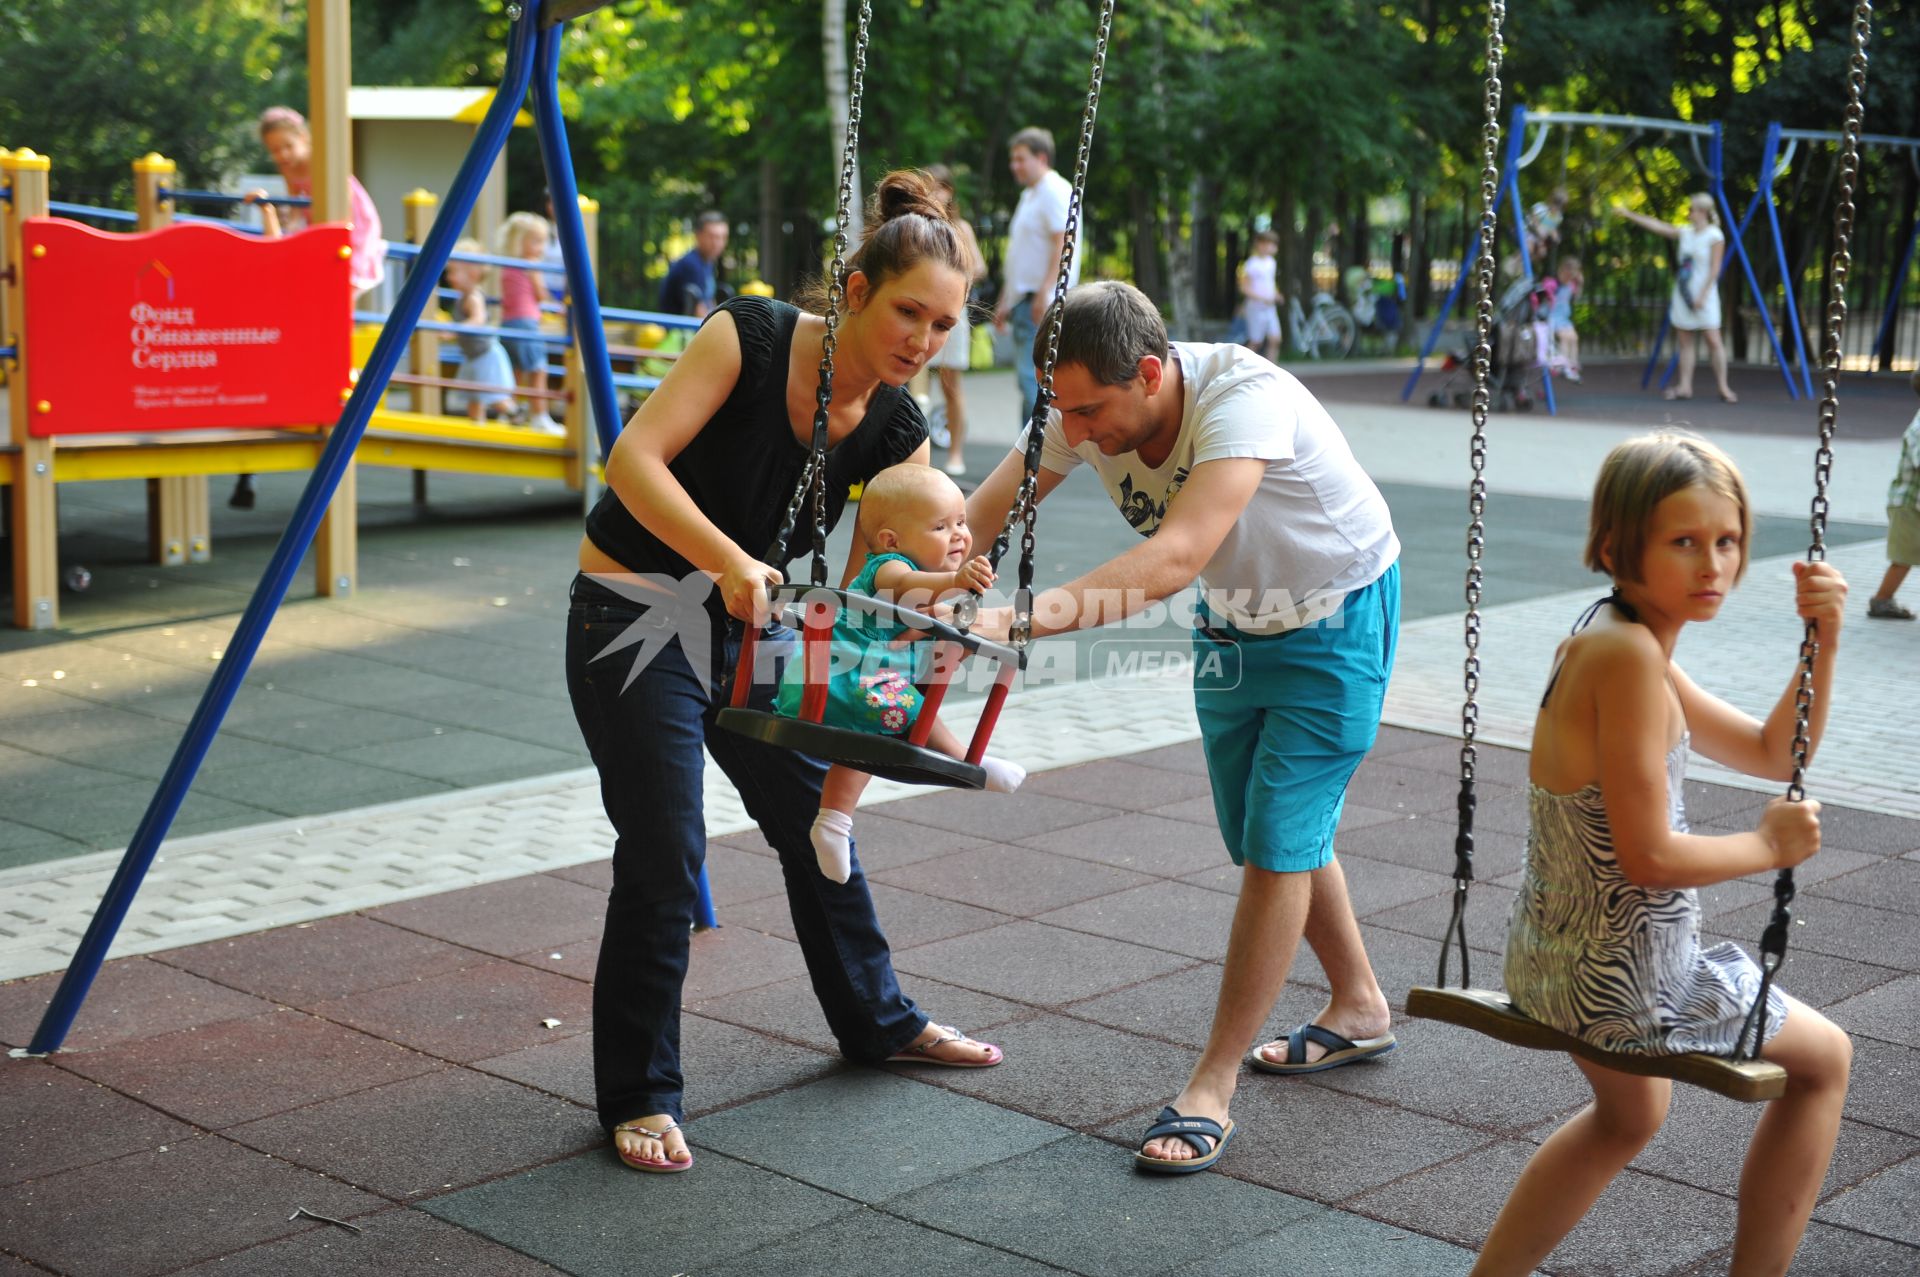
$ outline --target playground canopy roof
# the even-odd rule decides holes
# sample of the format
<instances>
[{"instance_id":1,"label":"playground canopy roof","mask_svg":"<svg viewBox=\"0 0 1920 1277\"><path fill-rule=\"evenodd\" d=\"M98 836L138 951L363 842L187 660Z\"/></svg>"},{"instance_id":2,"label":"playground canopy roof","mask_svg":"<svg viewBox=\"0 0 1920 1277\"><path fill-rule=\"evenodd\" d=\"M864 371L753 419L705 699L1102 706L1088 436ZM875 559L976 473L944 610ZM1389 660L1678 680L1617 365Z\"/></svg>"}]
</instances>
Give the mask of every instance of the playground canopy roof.
<instances>
[{"instance_id":1,"label":"playground canopy roof","mask_svg":"<svg viewBox=\"0 0 1920 1277\"><path fill-rule=\"evenodd\" d=\"M449 122L478 125L493 102L496 90L491 88L463 87L352 86L348 91L348 116L356 121L377 120ZM515 117L515 125L523 127L533 124L532 116L522 109Z\"/></svg>"}]
</instances>

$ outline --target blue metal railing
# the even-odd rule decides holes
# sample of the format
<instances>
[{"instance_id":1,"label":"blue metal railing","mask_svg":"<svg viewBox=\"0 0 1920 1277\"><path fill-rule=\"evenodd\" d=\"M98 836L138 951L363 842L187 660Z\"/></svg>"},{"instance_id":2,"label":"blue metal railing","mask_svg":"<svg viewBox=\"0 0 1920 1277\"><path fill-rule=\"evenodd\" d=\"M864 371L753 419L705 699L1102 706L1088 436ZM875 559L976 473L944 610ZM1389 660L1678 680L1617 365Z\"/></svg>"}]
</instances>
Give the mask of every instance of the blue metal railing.
<instances>
[{"instance_id":1,"label":"blue metal railing","mask_svg":"<svg viewBox=\"0 0 1920 1277\"><path fill-rule=\"evenodd\" d=\"M132 224L138 224L138 214L129 211L61 201L49 201L47 207L50 213L62 216Z\"/></svg>"}]
</instances>

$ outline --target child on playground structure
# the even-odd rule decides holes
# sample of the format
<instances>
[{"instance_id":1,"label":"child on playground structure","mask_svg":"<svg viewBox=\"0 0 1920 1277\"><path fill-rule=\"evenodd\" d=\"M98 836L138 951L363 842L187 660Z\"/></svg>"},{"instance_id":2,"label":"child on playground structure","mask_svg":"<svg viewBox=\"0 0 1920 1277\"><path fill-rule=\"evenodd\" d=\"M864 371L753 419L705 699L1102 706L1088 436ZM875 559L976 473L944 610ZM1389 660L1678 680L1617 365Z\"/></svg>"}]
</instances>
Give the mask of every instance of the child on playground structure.
<instances>
[{"instance_id":1,"label":"child on playground structure","mask_svg":"<svg viewBox=\"0 0 1920 1277\"><path fill-rule=\"evenodd\" d=\"M1569 255L1561 258L1557 265L1556 274L1557 287L1552 296L1548 317L1556 357L1560 362L1565 378L1576 383L1582 380L1578 349L1578 335L1572 319L1572 302L1584 285L1583 265L1578 257Z\"/></svg>"},{"instance_id":2,"label":"child on playground structure","mask_svg":"<svg viewBox=\"0 0 1920 1277\"><path fill-rule=\"evenodd\" d=\"M1881 583L1868 603L1868 616L1875 619L1914 620L1915 612L1895 599L1896 592L1904 582L1912 565L1920 561L1920 410L1903 433L1898 466L1888 494L1888 567ZM1920 369L1912 374L1910 385L1920 394Z\"/></svg>"},{"instance_id":3,"label":"child on playground structure","mask_svg":"<svg viewBox=\"0 0 1920 1277\"><path fill-rule=\"evenodd\" d=\"M545 219L533 213L523 211L509 215L500 232L501 254L529 261L530 268L505 267L500 270L501 327L540 332L540 304L548 299L540 268L544 260L549 232ZM547 345L538 336L506 339L504 344L519 385L525 389L546 391ZM546 434L564 433L564 428L547 413L544 399L535 400L529 426Z\"/></svg>"},{"instance_id":4,"label":"child on playground structure","mask_svg":"<svg viewBox=\"0 0 1920 1277\"><path fill-rule=\"evenodd\" d=\"M1561 644L1535 724L1529 772L1530 831L1520 892L1513 906L1505 959L1506 988L1516 1007L1534 1019L1616 1053L1732 1053L1762 980L1756 964L1731 942L1702 950L1695 888L1797 865L1821 845L1817 802L1773 799L1751 833L1706 837L1689 833L1681 801L1687 749L1749 774L1783 781L1793 774L1797 686L1791 681L1763 724L1695 684L1671 659L1675 642L1687 622L1712 620L1747 566L1752 520L1744 483L1727 454L1691 434L1661 433L1622 442L1603 462L1593 499L1585 561L1615 583ZM1787 1070L1786 1092L1767 1105L1752 1140L1742 1175L1731 1274L1785 1274L1813 1208L1834 1147L1848 1082L1852 1048L1846 1034L1817 1011L1773 988L1764 1009L1760 1055ZM1667 1112L1671 1081L1622 1073L1574 1056L1595 1097L1533 1154L1493 1227L1473 1272L1478 1277L1532 1272L1657 1132ZM1795 562L1795 611L1819 630L1806 751L1811 756L1823 732L1842 622L1847 583L1829 562Z\"/></svg>"},{"instance_id":5,"label":"child on playground structure","mask_svg":"<svg viewBox=\"0 0 1920 1277\"><path fill-rule=\"evenodd\" d=\"M996 576L986 556L972 556L973 537L966 520L964 495L947 474L930 466L904 462L884 469L864 486L855 531L869 553L847 590L916 609L965 592L979 593L991 586ZM904 736L916 719L923 700L913 681L917 649L895 646L906 626L847 608L837 617L832 634L833 667L823 724L884 735ZM833 765L823 783L820 808L810 833L821 872L839 884L850 880L852 860L852 813L870 777L850 767ZM775 701L776 712L797 717L804 688L804 661L797 657L788 662ZM1023 767L988 755L981 760L988 790L1011 793L1026 779ZM944 724L936 721L927 739L929 747L955 758L965 757L966 747Z\"/></svg>"},{"instance_id":6,"label":"child on playground structure","mask_svg":"<svg viewBox=\"0 0 1920 1277\"><path fill-rule=\"evenodd\" d=\"M515 383L512 366L499 340L488 333L460 333L457 338L463 358L456 379L497 389L494 393L479 391L450 391L447 397L448 410L457 414L463 408L473 421L513 416L517 403L510 392ZM489 311L483 285L488 269L479 262L451 260L445 271L446 284L460 294L454 306L454 322L464 325L487 326ZM455 253L482 255L485 249L477 239L463 238L455 244Z\"/></svg>"},{"instance_id":7,"label":"child on playground structure","mask_svg":"<svg viewBox=\"0 0 1920 1277\"><path fill-rule=\"evenodd\" d=\"M1278 237L1270 230L1255 234L1252 253L1240 266L1237 277L1243 300L1243 311L1246 330L1245 343L1271 362L1277 362L1280 354L1281 327L1277 307L1279 296L1276 278Z\"/></svg>"}]
</instances>

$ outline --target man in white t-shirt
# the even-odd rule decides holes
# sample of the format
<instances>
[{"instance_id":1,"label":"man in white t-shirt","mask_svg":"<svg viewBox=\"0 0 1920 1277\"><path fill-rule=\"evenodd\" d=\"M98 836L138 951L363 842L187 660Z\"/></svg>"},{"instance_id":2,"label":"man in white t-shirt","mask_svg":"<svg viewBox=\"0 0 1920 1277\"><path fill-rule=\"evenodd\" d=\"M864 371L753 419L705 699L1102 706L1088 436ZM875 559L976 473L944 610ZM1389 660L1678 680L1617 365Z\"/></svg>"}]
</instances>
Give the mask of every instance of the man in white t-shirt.
<instances>
[{"instance_id":1,"label":"man in white t-shirt","mask_svg":"<svg viewBox=\"0 0 1920 1277\"><path fill-rule=\"evenodd\" d=\"M1276 1000L1303 931L1328 976L1332 998L1316 1018L1247 1057L1262 1072L1300 1073L1335 1067L1391 1051L1390 1009L1369 965L1332 844L1348 781L1375 739L1398 632L1400 548L1386 503L1321 405L1293 377L1241 346L1169 343L1158 309L1130 284L1100 281L1074 290L1067 299L1037 489L1042 500L1077 466L1090 467L1143 541L1068 584L1037 593L1032 608L1034 637L1116 622L1199 581L1201 600L1194 637L1195 698L1222 837L1243 876L1210 1038L1186 1087L1148 1130L1136 1163L1144 1170L1179 1174L1210 1167L1233 1133L1228 1111L1240 1063ZM1024 439L969 498L968 520L976 529L999 529L1021 482ZM1010 609L982 609L974 629L986 638L1006 635Z\"/></svg>"},{"instance_id":2,"label":"man in white t-shirt","mask_svg":"<svg viewBox=\"0 0 1920 1277\"><path fill-rule=\"evenodd\" d=\"M1064 247L1072 185L1053 169L1054 138L1046 128L1025 128L1014 134L1008 145L1011 174L1023 189L1009 227L1002 290L994 312L995 329L1012 332L1016 375L1022 398L1022 425L1030 419L1038 393L1032 341L1052 299ZM1083 219L1077 230L1069 286L1077 282L1081 268L1085 226Z\"/></svg>"}]
</instances>

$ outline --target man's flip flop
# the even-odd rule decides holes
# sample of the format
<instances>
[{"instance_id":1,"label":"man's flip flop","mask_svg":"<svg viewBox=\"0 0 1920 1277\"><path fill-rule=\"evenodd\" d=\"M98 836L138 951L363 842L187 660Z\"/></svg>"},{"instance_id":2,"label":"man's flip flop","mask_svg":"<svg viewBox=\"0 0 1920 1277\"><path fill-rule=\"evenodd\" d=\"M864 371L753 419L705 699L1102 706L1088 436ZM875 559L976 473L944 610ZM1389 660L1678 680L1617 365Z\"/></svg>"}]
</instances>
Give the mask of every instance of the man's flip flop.
<instances>
[{"instance_id":1,"label":"man's flip flop","mask_svg":"<svg viewBox=\"0 0 1920 1277\"><path fill-rule=\"evenodd\" d=\"M910 1045L887 1057L886 1063L922 1064L943 1067L968 1069L992 1067L1002 1062L1005 1056L998 1047L987 1043L981 1043L990 1053L987 1058L976 1060L958 1060L939 1057L932 1054L933 1049L949 1043L970 1040L951 1026L933 1026L939 1029L939 1036L923 1044Z\"/></svg>"},{"instance_id":2,"label":"man's flip flop","mask_svg":"<svg viewBox=\"0 0 1920 1277\"><path fill-rule=\"evenodd\" d=\"M1248 1063L1257 1070L1277 1074L1304 1074L1334 1068L1382 1055L1394 1049L1395 1039L1391 1033L1355 1042L1316 1024L1306 1023L1295 1028L1287 1037L1288 1063L1269 1061L1257 1047L1248 1058ZM1310 1041L1321 1045L1327 1053L1317 1060L1306 1061L1306 1043Z\"/></svg>"},{"instance_id":3,"label":"man's flip flop","mask_svg":"<svg viewBox=\"0 0 1920 1277\"><path fill-rule=\"evenodd\" d=\"M1207 1170L1217 1161L1234 1134L1236 1124L1229 1118L1224 1125L1204 1117L1183 1117L1171 1105L1162 1109L1157 1120L1147 1130L1134 1159L1137 1169L1157 1174L1187 1174ZM1169 1136L1185 1141L1199 1156L1190 1159L1176 1160L1150 1157L1143 1150L1147 1143Z\"/></svg>"},{"instance_id":4,"label":"man's flip flop","mask_svg":"<svg viewBox=\"0 0 1920 1277\"><path fill-rule=\"evenodd\" d=\"M678 1173L690 1169L693 1164L692 1152L689 1147L686 1161L675 1161L670 1158L648 1159L633 1156L622 1150L616 1137L614 1147L617 1155L624 1164L635 1170L651 1173ZM679 1128L677 1122L669 1121L661 1131L654 1131L634 1122L620 1124L613 1128L613 1134L629 1133L664 1142L666 1135Z\"/></svg>"}]
</instances>

